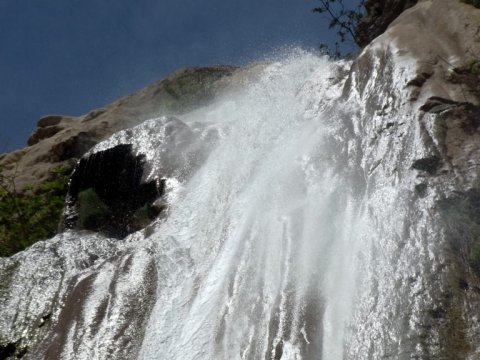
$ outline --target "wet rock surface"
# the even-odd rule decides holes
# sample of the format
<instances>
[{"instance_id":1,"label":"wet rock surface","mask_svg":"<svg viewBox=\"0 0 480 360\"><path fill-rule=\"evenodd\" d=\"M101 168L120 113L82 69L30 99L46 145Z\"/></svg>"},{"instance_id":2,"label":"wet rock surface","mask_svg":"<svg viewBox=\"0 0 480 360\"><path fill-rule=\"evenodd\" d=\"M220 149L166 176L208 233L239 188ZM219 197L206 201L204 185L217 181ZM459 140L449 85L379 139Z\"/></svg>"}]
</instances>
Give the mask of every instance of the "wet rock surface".
<instances>
[{"instance_id":1,"label":"wet rock surface","mask_svg":"<svg viewBox=\"0 0 480 360\"><path fill-rule=\"evenodd\" d=\"M369 293L374 303L359 323L365 323L358 332L376 329L369 335L386 340L376 343L357 337L351 349L364 349L366 353L383 353L382 359L403 354L421 359L473 359L480 356L478 312L480 301L478 269L478 207L480 143L478 124L479 99L468 76L460 79L457 74L480 53L478 29L480 12L460 1L421 1L393 21L384 34L367 47L354 62L343 94L348 101L357 100L365 106L346 121L346 128L350 130L349 155L365 173L368 213L380 223L389 218L388 230L378 248L389 260L379 267L393 276L386 282L372 275L376 287L390 290ZM379 184L392 186L397 189L395 194L383 194ZM383 315L383 325L369 320ZM403 321L409 324L407 329L397 325ZM397 336L398 342L385 339ZM445 19L454 19L446 27ZM355 358L355 352L349 352L350 357Z\"/></svg>"},{"instance_id":2,"label":"wet rock surface","mask_svg":"<svg viewBox=\"0 0 480 360\"><path fill-rule=\"evenodd\" d=\"M153 306L158 282L156 267L151 251L146 248L141 250L127 251L110 259L99 266L72 278L62 308L59 313L57 322L43 342L26 355L25 359L72 359L78 356L85 358L98 358L135 359L138 353L149 314ZM102 283L102 287L98 287L98 283Z\"/></svg>"},{"instance_id":3,"label":"wet rock surface","mask_svg":"<svg viewBox=\"0 0 480 360\"><path fill-rule=\"evenodd\" d=\"M70 281L78 274L92 266L101 262L116 252L115 244L110 240L100 236L85 233L80 237L67 232L56 237L46 242L38 242L26 251L17 254L9 258L0 258L0 303L2 303L0 321L0 343L3 352L7 358L16 358L32 351L32 346L46 337L52 326L57 320L59 311L62 306L62 300L68 290Z\"/></svg>"},{"instance_id":4,"label":"wet rock surface","mask_svg":"<svg viewBox=\"0 0 480 360\"><path fill-rule=\"evenodd\" d=\"M8 359L21 356L26 359L85 359L98 358L133 359L137 357L159 282L157 267L167 267L164 272L169 273L175 268L174 257L164 257L160 260L154 257L155 245L149 238L163 216L167 216L168 196L167 182L177 179L187 180L216 137L213 133L199 125L191 126L173 116L148 121L132 129L118 132L107 140L98 144L79 161L72 176L68 195L65 221L66 231L50 240L38 242L26 250L8 258L0 258L0 301L2 305L0 320L0 349ZM193 137L200 141L195 145Z\"/></svg>"}]
</instances>

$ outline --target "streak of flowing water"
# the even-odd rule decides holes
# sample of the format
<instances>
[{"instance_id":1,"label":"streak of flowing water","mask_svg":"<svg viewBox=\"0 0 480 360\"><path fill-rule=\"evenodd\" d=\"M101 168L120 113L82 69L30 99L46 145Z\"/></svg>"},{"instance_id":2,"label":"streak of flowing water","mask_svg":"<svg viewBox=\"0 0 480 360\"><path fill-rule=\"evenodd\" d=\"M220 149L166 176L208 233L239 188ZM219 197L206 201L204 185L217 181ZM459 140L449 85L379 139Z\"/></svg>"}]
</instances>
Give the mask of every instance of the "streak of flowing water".
<instances>
[{"instance_id":1,"label":"streak of flowing water","mask_svg":"<svg viewBox=\"0 0 480 360\"><path fill-rule=\"evenodd\" d=\"M150 317L140 354L140 359L312 359L337 360L342 358L348 337L357 277L361 276L362 255L368 252L368 242L361 215L361 195L354 193L355 186L344 158L341 141L335 137L342 125L333 106L342 89L341 66L310 54L297 54L279 62L267 65L255 79L241 90L226 96L212 105L182 118L190 127L197 123L218 134L210 146L211 150L189 179L178 184L171 199L169 216L152 236L154 240L159 278L156 302Z\"/></svg>"},{"instance_id":2,"label":"streak of flowing water","mask_svg":"<svg viewBox=\"0 0 480 360\"><path fill-rule=\"evenodd\" d=\"M466 277L448 243L461 243L469 208L477 209L477 194L464 205L467 198L457 197L459 187L456 172L443 172L440 180L412 166L432 158L432 137L444 136L444 130L425 135L425 126L445 123L436 120L422 124L424 114L409 99L409 89L404 87L414 75L413 65L403 63L402 53L374 53L370 66L337 62L298 51L276 62L253 65L232 75L231 88L213 103L186 114L156 118L120 132L93 148L85 157L88 163L91 154L124 145L146 162L144 180L165 184L166 191L153 205L168 206L154 223L120 240L73 229L0 261L0 272L8 280L6 287L0 286L0 300L6 304L0 323L0 339L30 347L25 359L133 359L156 360L266 359L270 360L415 359L451 359L453 354L467 354L478 339L477 317L457 304L478 304L475 291L466 292L475 279Z\"/></svg>"},{"instance_id":3,"label":"streak of flowing water","mask_svg":"<svg viewBox=\"0 0 480 360\"><path fill-rule=\"evenodd\" d=\"M352 62L335 62L297 50L272 62L238 68L192 69L178 72L108 108L104 116L138 116L143 106L161 113L216 94L215 102L175 116L159 116L116 133L83 156L72 175L65 217L67 231L7 258L0 258L0 355L33 360L45 359L241 360L423 360L480 359L480 255L480 224L478 88L468 70L475 47L477 16L468 5L446 1L422 2L403 13ZM94 119L87 116L93 127L103 125L102 115ZM440 29L446 18L460 20ZM101 223L88 232L87 220ZM27 149L14 157L34 154ZM109 238L106 234L119 234L123 239ZM106 205L97 217L95 209Z\"/></svg>"}]
</instances>

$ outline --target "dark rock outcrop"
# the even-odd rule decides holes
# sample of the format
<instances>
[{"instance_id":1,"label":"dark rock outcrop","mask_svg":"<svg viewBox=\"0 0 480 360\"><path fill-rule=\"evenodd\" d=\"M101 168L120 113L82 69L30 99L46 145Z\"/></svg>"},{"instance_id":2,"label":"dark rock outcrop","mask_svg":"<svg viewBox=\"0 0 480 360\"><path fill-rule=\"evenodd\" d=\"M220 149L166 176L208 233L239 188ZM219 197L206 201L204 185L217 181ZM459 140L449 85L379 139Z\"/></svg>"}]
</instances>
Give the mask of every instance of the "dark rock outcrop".
<instances>
[{"instance_id":1,"label":"dark rock outcrop","mask_svg":"<svg viewBox=\"0 0 480 360\"><path fill-rule=\"evenodd\" d=\"M28 146L32 146L43 140L51 137L63 130L71 124L76 119L73 117L58 115L48 115L41 118L37 123L37 127L31 135L27 141Z\"/></svg>"},{"instance_id":2,"label":"dark rock outcrop","mask_svg":"<svg viewBox=\"0 0 480 360\"><path fill-rule=\"evenodd\" d=\"M77 159L87 152L91 147L97 143L95 136L87 132L82 131L77 134L70 137L64 141L54 144L51 149L51 155L50 160L54 162L64 162L73 159Z\"/></svg>"},{"instance_id":3,"label":"dark rock outcrop","mask_svg":"<svg viewBox=\"0 0 480 360\"><path fill-rule=\"evenodd\" d=\"M427 172L428 174L432 175L436 172L440 165L440 159L435 156L431 156L433 157L428 157L416 160L413 162L412 167L414 169Z\"/></svg>"},{"instance_id":4,"label":"dark rock outcrop","mask_svg":"<svg viewBox=\"0 0 480 360\"><path fill-rule=\"evenodd\" d=\"M165 192L163 182L150 181L142 184L145 162L144 155L134 156L132 152L132 146L128 144L121 144L112 148L95 153L80 160L72 175L67 196L67 215L64 226L68 229L85 229L100 232L111 237L121 238L148 225L152 220L156 218L162 209L154 206L154 201Z\"/></svg>"},{"instance_id":5,"label":"dark rock outcrop","mask_svg":"<svg viewBox=\"0 0 480 360\"><path fill-rule=\"evenodd\" d=\"M17 350L17 348L16 344L12 343L11 343L4 345L0 345L0 360L4 360L9 358L10 357L14 356Z\"/></svg>"},{"instance_id":6,"label":"dark rock outcrop","mask_svg":"<svg viewBox=\"0 0 480 360\"><path fill-rule=\"evenodd\" d=\"M34 132L29 138L27 142L28 145L31 146L37 143L42 140L50 137L54 135L60 131L64 129L63 128L55 125L52 126L42 127L37 128Z\"/></svg>"},{"instance_id":7,"label":"dark rock outcrop","mask_svg":"<svg viewBox=\"0 0 480 360\"><path fill-rule=\"evenodd\" d=\"M367 0L365 4L366 14L365 18L357 25L356 32L356 39L359 46L365 46L378 36L382 34L392 22L394 20L405 10L415 5L418 0Z\"/></svg>"}]
</instances>

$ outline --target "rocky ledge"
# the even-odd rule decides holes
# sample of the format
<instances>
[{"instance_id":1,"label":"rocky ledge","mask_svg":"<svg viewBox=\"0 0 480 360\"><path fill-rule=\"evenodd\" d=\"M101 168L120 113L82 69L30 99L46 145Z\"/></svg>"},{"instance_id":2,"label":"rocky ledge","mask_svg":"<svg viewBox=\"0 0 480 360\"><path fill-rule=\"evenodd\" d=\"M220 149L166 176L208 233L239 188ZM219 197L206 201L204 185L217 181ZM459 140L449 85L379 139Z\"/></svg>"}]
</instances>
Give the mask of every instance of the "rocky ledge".
<instances>
[{"instance_id":1,"label":"rocky ledge","mask_svg":"<svg viewBox=\"0 0 480 360\"><path fill-rule=\"evenodd\" d=\"M141 90L118 100L102 108L93 110L82 116L77 117L57 115L48 115L40 119L37 124L37 128L29 138L27 147L13 152L0 155L0 164L6 177L15 173L16 189L21 192L29 185L44 181L48 178L50 169L56 166L68 164L71 159L77 160L93 146L118 131L137 125L145 120L163 115L174 115L191 110L194 105L204 104L210 101L229 85L228 79L234 75L239 76L240 70L231 66L218 66L214 67L180 69L164 79L155 82Z\"/></svg>"}]
</instances>

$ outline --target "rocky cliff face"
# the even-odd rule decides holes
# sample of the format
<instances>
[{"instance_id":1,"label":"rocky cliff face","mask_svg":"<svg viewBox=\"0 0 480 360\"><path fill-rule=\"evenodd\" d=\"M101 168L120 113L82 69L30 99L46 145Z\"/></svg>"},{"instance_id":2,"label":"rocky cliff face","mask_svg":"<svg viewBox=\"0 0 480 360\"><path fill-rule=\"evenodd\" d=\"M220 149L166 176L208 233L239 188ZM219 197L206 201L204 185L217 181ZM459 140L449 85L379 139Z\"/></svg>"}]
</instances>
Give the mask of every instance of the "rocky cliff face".
<instances>
[{"instance_id":1,"label":"rocky cliff face","mask_svg":"<svg viewBox=\"0 0 480 360\"><path fill-rule=\"evenodd\" d=\"M480 241L478 208L480 139L479 135L480 95L478 87L479 73L475 69L480 53L480 10L456 1L421 1L394 20L386 32L365 48L353 64L344 91L344 97L351 103L354 99L363 106L356 110L357 116L347 119L348 159L357 159L356 165L362 170L370 215L381 223L387 215L389 221L383 243L378 245L378 251L391 252L383 265L392 278L375 280L378 287L391 290L375 297L377 302L360 321L367 328L374 329L372 336L386 340L373 343L367 339L359 339L353 349L363 348L365 352L389 354L422 359L473 359L480 356L478 313L480 302L479 261L477 249ZM386 195L379 184L389 185L399 189L395 195ZM400 318L407 324L399 339L396 324ZM379 316L384 317L381 324L376 321ZM412 260L415 265L405 268ZM402 315L394 309L402 309Z\"/></svg>"},{"instance_id":2,"label":"rocky cliff face","mask_svg":"<svg viewBox=\"0 0 480 360\"><path fill-rule=\"evenodd\" d=\"M181 69L135 93L121 99L100 109L96 109L83 116L77 117L54 115L45 116L38 121L38 127L28 140L28 147L6 154L0 154L0 228L6 235L0 238L0 256L9 256L38 241L54 235L57 228L63 228L60 214L63 208L62 199L66 195L67 179L77 161L93 146L118 131L129 128L151 118L163 115L185 114L196 107L205 105L249 79L263 65L255 65L242 69L226 66ZM124 225L121 233L130 233L157 213L158 209L144 203L140 208L132 209L132 214L122 213L128 217L134 216L135 220L127 221ZM120 215L115 211L103 207L105 213ZM136 210L147 214L133 216ZM20 233L23 239L20 243L16 238ZM16 223L20 224L24 231L13 225ZM116 228L117 222L109 228ZM88 198L93 201L95 195ZM124 227L128 224L129 230ZM117 159L117 163L123 162ZM104 204L97 202L99 206Z\"/></svg>"},{"instance_id":3,"label":"rocky cliff face","mask_svg":"<svg viewBox=\"0 0 480 360\"><path fill-rule=\"evenodd\" d=\"M102 108L93 110L87 114L79 117L56 115L48 115L39 120L37 126L28 140L28 147L9 153L0 155L0 164L3 168L7 177L16 171L16 189L21 192L26 186L43 181L48 178L49 170L56 166L68 163L72 159L77 160L83 155L94 145L118 131L137 125L141 122L156 116L180 114L188 111L202 103L207 103L230 85L228 79L236 72L235 80L241 77L241 71L229 66L220 66L209 68L195 68L181 69L173 73L166 78L156 82L139 91L118 100Z\"/></svg>"},{"instance_id":4,"label":"rocky cliff face","mask_svg":"<svg viewBox=\"0 0 480 360\"><path fill-rule=\"evenodd\" d=\"M459 1L445 0L423 0L403 13L350 64L338 63L336 75L316 84L306 83L302 88L330 88L329 98L308 99L312 109L326 109L337 125L331 140L335 151L328 155L337 161L338 172L349 174L352 190L377 240L365 255L365 266L359 279L361 287L351 325L354 330L344 348L343 359L477 359L480 355L480 216L480 81L478 68L480 59L480 10ZM46 242L41 242L12 257L0 260L2 315L0 319L0 358L23 357L33 359L71 358L75 356L126 359L136 358L156 299L162 294L167 302L175 302L168 296L175 281L191 283L195 294L181 305L182 310L195 301L201 276L192 276L194 250L180 247L173 236L160 243L148 240L161 225L157 222L118 241L97 233L68 231ZM166 207L169 195L176 196L175 185L167 179L190 179L207 152L222 135L203 124L186 124L173 116L145 123L133 130L125 130L91 150L84 159L83 169L93 156L126 143L132 158L144 153L146 166L141 176L143 183L150 184L149 163L165 180L164 189L155 193ZM311 335L321 333L313 323L303 327L304 346L303 358L318 358L323 346L309 347ZM146 117L156 112L158 104L152 103L153 87L130 98L138 102L134 114L146 106ZM296 355L284 341L268 340L273 350L262 355L275 359ZM30 140L42 144L53 143L71 129L41 131ZM232 285L227 291L229 302L216 338L231 336L225 326L237 288ZM98 121L114 115L103 114L82 118L84 124L95 123L92 129L109 128ZM318 322L325 315L322 303L314 309L311 302L303 310ZM54 117L41 121L41 128L55 127L74 120ZM157 304L165 322L174 330L179 326L167 311ZM92 182L75 190L76 201L80 192L102 187ZM283 319L275 318L269 328L281 328ZM26 159L32 150L23 150L16 155ZM198 210L201 222L213 221ZM238 70L221 69L234 77ZM201 146L193 145L192 139L200 139ZM278 305L286 307L293 297ZM82 132L82 125L77 128L75 137ZM120 129L114 122L110 129ZM116 106L130 102L120 100ZM209 248L200 251L215 252Z\"/></svg>"}]
</instances>

